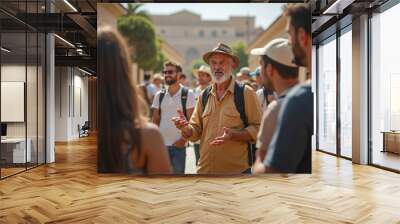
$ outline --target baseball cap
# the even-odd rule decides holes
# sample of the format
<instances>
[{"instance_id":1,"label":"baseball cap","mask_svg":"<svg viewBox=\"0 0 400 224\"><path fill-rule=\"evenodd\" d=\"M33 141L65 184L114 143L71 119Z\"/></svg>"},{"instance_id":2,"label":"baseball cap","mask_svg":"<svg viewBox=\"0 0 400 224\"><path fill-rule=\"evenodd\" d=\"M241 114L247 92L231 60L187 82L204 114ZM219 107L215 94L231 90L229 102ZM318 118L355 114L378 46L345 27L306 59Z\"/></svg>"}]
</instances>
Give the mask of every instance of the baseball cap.
<instances>
[{"instance_id":1,"label":"baseball cap","mask_svg":"<svg viewBox=\"0 0 400 224\"><path fill-rule=\"evenodd\" d=\"M260 75L260 67L257 67L255 71L251 72L250 75L251 77L255 77Z\"/></svg>"},{"instance_id":2,"label":"baseball cap","mask_svg":"<svg viewBox=\"0 0 400 224\"><path fill-rule=\"evenodd\" d=\"M298 66L297 65L293 63L293 60L294 56L290 47L287 39L283 38L278 38L271 41L266 45L262 48L258 48L252 49L250 53L253 55L265 55L269 58L278 63L289 67L293 67L297 68Z\"/></svg>"},{"instance_id":3,"label":"baseball cap","mask_svg":"<svg viewBox=\"0 0 400 224\"><path fill-rule=\"evenodd\" d=\"M247 67L243 67L240 69L240 73L244 73L249 74L250 73L250 69Z\"/></svg>"}]
</instances>

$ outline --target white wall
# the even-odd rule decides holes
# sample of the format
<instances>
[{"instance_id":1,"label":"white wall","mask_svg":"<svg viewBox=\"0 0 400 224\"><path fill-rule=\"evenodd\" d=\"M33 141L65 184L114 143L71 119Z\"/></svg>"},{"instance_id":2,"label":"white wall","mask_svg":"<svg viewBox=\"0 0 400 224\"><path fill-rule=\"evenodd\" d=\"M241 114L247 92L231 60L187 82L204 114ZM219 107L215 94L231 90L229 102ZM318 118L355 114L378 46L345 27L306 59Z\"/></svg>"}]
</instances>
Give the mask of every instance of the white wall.
<instances>
[{"instance_id":1,"label":"white wall","mask_svg":"<svg viewBox=\"0 0 400 224\"><path fill-rule=\"evenodd\" d=\"M8 82L15 81L22 82L26 82L25 77L26 73L26 69L25 64L23 65L14 64L11 64L7 65L2 65L1 68L1 81ZM7 137L25 137L25 122L7 122ZM33 68L28 66L28 72ZM7 108L1 108L1 110L7 110ZM29 93L26 95L33 95L33 93Z\"/></svg>"},{"instance_id":2,"label":"white wall","mask_svg":"<svg viewBox=\"0 0 400 224\"><path fill-rule=\"evenodd\" d=\"M56 67L55 70L55 141L68 141L68 124L69 110L68 112L69 105L68 101L69 99L68 93L69 83L70 83L69 70L67 67Z\"/></svg>"},{"instance_id":3,"label":"white wall","mask_svg":"<svg viewBox=\"0 0 400 224\"><path fill-rule=\"evenodd\" d=\"M83 73L75 68L67 67L57 67L56 69L55 112L55 122L56 126L55 137L55 141L70 141L79 137L78 128L78 124L83 125L88 119L88 78L83 76Z\"/></svg>"}]
</instances>

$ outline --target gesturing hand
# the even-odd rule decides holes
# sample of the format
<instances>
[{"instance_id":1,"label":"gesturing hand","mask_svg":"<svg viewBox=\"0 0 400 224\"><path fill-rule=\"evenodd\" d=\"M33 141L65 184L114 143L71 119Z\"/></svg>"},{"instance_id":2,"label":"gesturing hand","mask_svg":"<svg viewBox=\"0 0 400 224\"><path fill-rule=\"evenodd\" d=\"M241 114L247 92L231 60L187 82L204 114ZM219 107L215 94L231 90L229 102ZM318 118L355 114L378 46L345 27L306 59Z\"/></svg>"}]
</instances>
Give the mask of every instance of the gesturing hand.
<instances>
[{"instance_id":1,"label":"gesturing hand","mask_svg":"<svg viewBox=\"0 0 400 224\"><path fill-rule=\"evenodd\" d=\"M262 174L266 172L266 169L264 165L261 161L256 161L253 165L252 169L252 173L255 174Z\"/></svg>"},{"instance_id":2,"label":"gesturing hand","mask_svg":"<svg viewBox=\"0 0 400 224\"><path fill-rule=\"evenodd\" d=\"M177 140L173 145L176 147L180 148L184 148L186 145L186 140L185 140L181 138L182 139Z\"/></svg>"},{"instance_id":3,"label":"gesturing hand","mask_svg":"<svg viewBox=\"0 0 400 224\"><path fill-rule=\"evenodd\" d=\"M215 138L214 140L210 142L210 145L219 145L223 144L227 141L232 139L232 136L234 131L232 129L224 127L223 129L224 131L223 135Z\"/></svg>"},{"instance_id":4,"label":"gesturing hand","mask_svg":"<svg viewBox=\"0 0 400 224\"><path fill-rule=\"evenodd\" d=\"M172 117L172 119L171 119L174 123L175 126L180 130L181 130L188 126L189 122L186 119L182 111L178 110L177 111L179 115L179 117Z\"/></svg>"}]
</instances>

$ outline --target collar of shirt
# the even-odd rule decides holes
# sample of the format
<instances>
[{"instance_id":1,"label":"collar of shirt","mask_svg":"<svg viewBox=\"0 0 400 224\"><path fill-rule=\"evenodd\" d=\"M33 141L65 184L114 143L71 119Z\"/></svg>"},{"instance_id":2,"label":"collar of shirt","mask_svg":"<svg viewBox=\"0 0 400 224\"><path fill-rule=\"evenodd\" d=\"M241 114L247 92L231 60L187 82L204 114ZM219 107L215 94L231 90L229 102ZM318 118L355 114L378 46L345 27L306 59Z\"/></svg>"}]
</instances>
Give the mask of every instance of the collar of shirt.
<instances>
[{"instance_id":1,"label":"collar of shirt","mask_svg":"<svg viewBox=\"0 0 400 224\"><path fill-rule=\"evenodd\" d=\"M283 98L287 95L288 91L292 88L289 88L287 89L281 93L278 97L278 99L282 99Z\"/></svg>"},{"instance_id":2,"label":"collar of shirt","mask_svg":"<svg viewBox=\"0 0 400 224\"><path fill-rule=\"evenodd\" d=\"M168 95L172 98L176 96L179 96L181 93L183 86L180 84L179 83L180 88L178 90L175 94L176 95L171 96L173 95L170 95L169 90L168 92L169 86L166 88L166 95Z\"/></svg>"},{"instance_id":3,"label":"collar of shirt","mask_svg":"<svg viewBox=\"0 0 400 224\"><path fill-rule=\"evenodd\" d=\"M232 75L231 78L230 83L228 87L228 88L225 93L224 96L225 96L227 92L231 92L229 93L233 94L234 90L235 81ZM216 96L216 91L217 87L215 86L217 85L215 82L212 86L211 93L212 94L215 96Z\"/></svg>"},{"instance_id":4,"label":"collar of shirt","mask_svg":"<svg viewBox=\"0 0 400 224\"><path fill-rule=\"evenodd\" d=\"M280 99L284 98L287 94L295 85L291 87L282 92L278 97L278 99Z\"/></svg>"}]
</instances>

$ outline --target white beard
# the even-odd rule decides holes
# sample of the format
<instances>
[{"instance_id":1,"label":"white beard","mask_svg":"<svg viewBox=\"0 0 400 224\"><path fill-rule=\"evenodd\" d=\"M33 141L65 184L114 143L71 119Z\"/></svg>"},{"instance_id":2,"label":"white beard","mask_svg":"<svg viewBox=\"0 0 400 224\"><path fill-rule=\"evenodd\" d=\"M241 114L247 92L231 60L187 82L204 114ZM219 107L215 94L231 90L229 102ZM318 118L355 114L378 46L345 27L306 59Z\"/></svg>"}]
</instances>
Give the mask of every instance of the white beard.
<instances>
[{"instance_id":1,"label":"white beard","mask_svg":"<svg viewBox=\"0 0 400 224\"><path fill-rule=\"evenodd\" d=\"M225 73L222 77L218 78L214 75L214 79L216 84L219 84L224 82L228 80L229 80L229 79L231 75L229 73Z\"/></svg>"}]
</instances>

